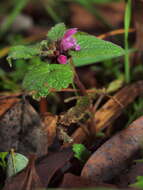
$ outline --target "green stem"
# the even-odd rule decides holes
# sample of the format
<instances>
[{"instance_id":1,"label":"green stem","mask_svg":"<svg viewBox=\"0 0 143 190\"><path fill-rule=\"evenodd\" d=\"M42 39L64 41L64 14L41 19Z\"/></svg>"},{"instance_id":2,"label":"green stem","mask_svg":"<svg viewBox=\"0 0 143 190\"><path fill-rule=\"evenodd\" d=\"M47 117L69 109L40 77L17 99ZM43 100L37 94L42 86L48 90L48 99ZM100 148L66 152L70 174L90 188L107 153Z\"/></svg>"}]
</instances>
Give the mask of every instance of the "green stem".
<instances>
[{"instance_id":1,"label":"green stem","mask_svg":"<svg viewBox=\"0 0 143 190\"><path fill-rule=\"evenodd\" d=\"M70 60L70 64L72 68L75 75L75 82L76 84L79 88L80 89L83 96L85 95L86 97L87 94L85 86L84 86L80 80L75 68L75 67L72 61L72 57Z\"/></svg>"},{"instance_id":2,"label":"green stem","mask_svg":"<svg viewBox=\"0 0 143 190\"><path fill-rule=\"evenodd\" d=\"M130 81L130 67L129 54L129 50L128 37L130 24L131 18L131 0L128 0L126 4L125 13L124 22L125 34L124 38L125 50L124 67L125 71L125 80L128 84Z\"/></svg>"},{"instance_id":3,"label":"green stem","mask_svg":"<svg viewBox=\"0 0 143 190\"><path fill-rule=\"evenodd\" d=\"M11 149L10 153L11 155L12 161L14 172L15 175L16 173L16 167L15 158L15 154L14 149Z\"/></svg>"},{"instance_id":4,"label":"green stem","mask_svg":"<svg viewBox=\"0 0 143 190\"><path fill-rule=\"evenodd\" d=\"M73 89L76 89L76 87L73 81L72 84ZM77 91L73 92L76 94L74 95L78 97L79 96Z\"/></svg>"}]
</instances>

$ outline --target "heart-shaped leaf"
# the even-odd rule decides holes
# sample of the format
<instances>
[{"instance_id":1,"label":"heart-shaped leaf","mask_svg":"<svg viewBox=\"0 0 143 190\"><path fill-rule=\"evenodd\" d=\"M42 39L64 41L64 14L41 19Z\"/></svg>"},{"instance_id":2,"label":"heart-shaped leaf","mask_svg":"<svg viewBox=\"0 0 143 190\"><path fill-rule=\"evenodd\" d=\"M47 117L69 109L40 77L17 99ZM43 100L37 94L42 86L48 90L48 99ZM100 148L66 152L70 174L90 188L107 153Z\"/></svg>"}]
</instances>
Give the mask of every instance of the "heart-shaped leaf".
<instances>
[{"instance_id":1,"label":"heart-shaped leaf","mask_svg":"<svg viewBox=\"0 0 143 190\"><path fill-rule=\"evenodd\" d=\"M44 62L40 62L39 64L31 66L29 69L29 71L26 75L24 79L23 85L25 89L26 89L29 91L34 91L35 97L36 98L43 97L47 96L52 89L60 90L63 88L67 88L70 83L72 83L73 79L73 72L70 66L71 65L53 64L49 64Z\"/></svg>"}]
</instances>

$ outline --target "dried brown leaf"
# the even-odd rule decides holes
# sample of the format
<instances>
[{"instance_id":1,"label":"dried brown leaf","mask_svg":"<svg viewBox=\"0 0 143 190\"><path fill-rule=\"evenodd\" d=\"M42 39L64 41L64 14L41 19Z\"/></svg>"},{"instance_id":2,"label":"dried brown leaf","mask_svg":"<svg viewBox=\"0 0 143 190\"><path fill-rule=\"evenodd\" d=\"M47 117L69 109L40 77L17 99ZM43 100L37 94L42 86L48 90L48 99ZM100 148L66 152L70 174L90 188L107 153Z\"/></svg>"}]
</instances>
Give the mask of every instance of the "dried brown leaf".
<instances>
[{"instance_id":1,"label":"dried brown leaf","mask_svg":"<svg viewBox=\"0 0 143 190\"><path fill-rule=\"evenodd\" d=\"M12 148L13 148L18 152L22 154L29 155L27 154L35 153L38 157L47 153L47 137L43 129L44 129L44 125L42 123L38 114L34 109L28 102L29 101L19 100L14 103L1 117L0 122L0 151L8 151Z\"/></svg>"},{"instance_id":2,"label":"dried brown leaf","mask_svg":"<svg viewBox=\"0 0 143 190\"><path fill-rule=\"evenodd\" d=\"M106 142L94 153L92 155L87 162L83 168L81 175L83 177L99 183L106 182L110 180L117 175L123 170L127 168L129 161L130 160L131 160L134 155L136 155L143 145L143 116L142 116L131 124L129 127L122 131L117 134L110 139Z\"/></svg>"}]
</instances>

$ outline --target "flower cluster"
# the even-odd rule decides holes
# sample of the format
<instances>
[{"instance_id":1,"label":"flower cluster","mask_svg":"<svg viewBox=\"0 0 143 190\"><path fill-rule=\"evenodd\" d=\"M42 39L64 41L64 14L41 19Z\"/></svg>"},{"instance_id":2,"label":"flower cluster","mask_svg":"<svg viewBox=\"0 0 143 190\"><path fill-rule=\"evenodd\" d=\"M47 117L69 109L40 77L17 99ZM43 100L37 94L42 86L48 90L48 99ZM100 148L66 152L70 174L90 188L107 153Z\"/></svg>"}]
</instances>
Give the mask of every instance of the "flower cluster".
<instances>
[{"instance_id":1,"label":"flower cluster","mask_svg":"<svg viewBox=\"0 0 143 190\"><path fill-rule=\"evenodd\" d=\"M68 29L65 33L63 37L60 42L60 50L61 54L58 56L57 61L61 64L66 64L67 62L67 56L63 54L67 51L69 50L73 50L78 51L80 50L80 45L78 45L76 40L73 36L76 32L77 34L77 28L70 28L72 29Z\"/></svg>"}]
</instances>

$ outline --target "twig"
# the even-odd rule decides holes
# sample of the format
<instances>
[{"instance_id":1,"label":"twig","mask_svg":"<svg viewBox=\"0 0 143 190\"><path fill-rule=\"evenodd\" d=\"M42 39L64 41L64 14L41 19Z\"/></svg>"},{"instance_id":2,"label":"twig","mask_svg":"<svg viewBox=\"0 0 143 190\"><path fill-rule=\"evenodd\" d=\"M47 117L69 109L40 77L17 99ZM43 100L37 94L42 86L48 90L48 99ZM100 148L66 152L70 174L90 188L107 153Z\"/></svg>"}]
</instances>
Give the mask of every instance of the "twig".
<instances>
[{"instance_id":1,"label":"twig","mask_svg":"<svg viewBox=\"0 0 143 190\"><path fill-rule=\"evenodd\" d=\"M103 94L101 94L94 105L92 109L93 113L95 113L99 105L103 99L105 95Z\"/></svg>"},{"instance_id":2,"label":"twig","mask_svg":"<svg viewBox=\"0 0 143 190\"><path fill-rule=\"evenodd\" d=\"M119 30L115 30L105 33L106 34L102 34L98 36L96 37L102 39L109 37L109 36L113 36L121 34L124 34L125 33L125 29L117 29ZM130 34L131 32L135 32L136 30L134 28L130 28L129 30Z\"/></svg>"}]
</instances>

